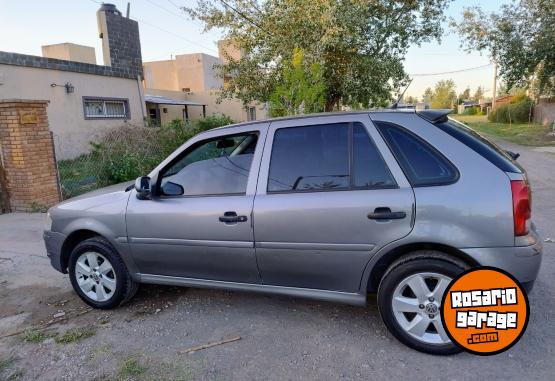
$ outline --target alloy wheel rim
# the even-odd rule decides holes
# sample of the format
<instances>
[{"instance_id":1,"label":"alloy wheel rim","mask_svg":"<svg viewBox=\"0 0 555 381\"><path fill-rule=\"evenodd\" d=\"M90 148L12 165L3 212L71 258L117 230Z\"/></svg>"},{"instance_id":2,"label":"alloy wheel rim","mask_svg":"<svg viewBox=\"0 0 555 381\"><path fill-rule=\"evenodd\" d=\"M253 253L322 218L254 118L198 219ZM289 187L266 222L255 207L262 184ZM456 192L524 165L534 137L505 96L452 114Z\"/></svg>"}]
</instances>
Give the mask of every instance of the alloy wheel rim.
<instances>
[{"instance_id":1,"label":"alloy wheel rim","mask_svg":"<svg viewBox=\"0 0 555 381\"><path fill-rule=\"evenodd\" d=\"M78 284L82 292L89 298L98 302L103 302L109 300L113 295L116 289L117 284L115 271L111 263L100 253L90 251L81 254L77 260L75 268L75 276Z\"/></svg>"},{"instance_id":2,"label":"alloy wheel rim","mask_svg":"<svg viewBox=\"0 0 555 381\"><path fill-rule=\"evenodd\" d=\"M446 344L451 342L442 324L440 311L442 298L444 293L452 278L439 273L428 272L411 275L401 281L397 286L393 294L392 303L392 307L393 313L397 322L404 331L414 338L421 342L428 344Z\"/></svg>"}]
</instances>

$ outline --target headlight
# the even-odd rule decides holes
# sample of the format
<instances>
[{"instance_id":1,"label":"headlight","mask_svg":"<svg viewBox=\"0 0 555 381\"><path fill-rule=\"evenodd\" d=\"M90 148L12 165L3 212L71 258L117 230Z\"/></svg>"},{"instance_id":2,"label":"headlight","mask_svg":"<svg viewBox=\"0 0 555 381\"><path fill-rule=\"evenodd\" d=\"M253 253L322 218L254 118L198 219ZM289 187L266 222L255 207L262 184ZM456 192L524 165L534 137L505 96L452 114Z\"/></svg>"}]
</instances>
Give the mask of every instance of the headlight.
<instances>
[{"instance_id":1,"label":"headlight","mask_svg":"<svg viewBox=\"0 0 555 381\"><path fill-rule=\"evenodd\" d=\"M44 224L44 230L49 231L51 230L52 224L52 219L49 211L48 213L47 211Z\"/></svg>"}]
</instances>

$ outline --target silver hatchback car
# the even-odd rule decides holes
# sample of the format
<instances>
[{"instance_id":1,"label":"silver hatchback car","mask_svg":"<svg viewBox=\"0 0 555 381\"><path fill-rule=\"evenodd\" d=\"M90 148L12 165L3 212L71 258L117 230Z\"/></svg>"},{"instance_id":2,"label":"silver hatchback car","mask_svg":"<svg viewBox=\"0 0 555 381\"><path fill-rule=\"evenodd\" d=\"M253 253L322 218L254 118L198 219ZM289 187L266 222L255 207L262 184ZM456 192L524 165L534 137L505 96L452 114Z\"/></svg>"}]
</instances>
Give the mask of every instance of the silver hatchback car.
<instances>
[{"instance_id":1,"label":"silver hatchback car","mask_svg":"<svg viewBox=\"0 0 555 381\"><path fill-rule=\"evenodd\" d=\"M448 282L469 267L487 265L507 270L530 290L541 266L542 248L531 220L531 193L524 170L515 162L515 154L502 150L463 125L447 117L448 110L387 110L350 113L324 114L243 123L210 130L191 138L145 177L138 178L134 185L116 185L65 201L49 210L44 237L53 268L68 274L75 291L87 304L99 308L113 308L129 300L143 283L253 291L364 305L369 292L377 292L380 314L391 333L408 346L427 353L448 354L459 351L444 330L438 310Z\"/></svg>"}]
</instances>

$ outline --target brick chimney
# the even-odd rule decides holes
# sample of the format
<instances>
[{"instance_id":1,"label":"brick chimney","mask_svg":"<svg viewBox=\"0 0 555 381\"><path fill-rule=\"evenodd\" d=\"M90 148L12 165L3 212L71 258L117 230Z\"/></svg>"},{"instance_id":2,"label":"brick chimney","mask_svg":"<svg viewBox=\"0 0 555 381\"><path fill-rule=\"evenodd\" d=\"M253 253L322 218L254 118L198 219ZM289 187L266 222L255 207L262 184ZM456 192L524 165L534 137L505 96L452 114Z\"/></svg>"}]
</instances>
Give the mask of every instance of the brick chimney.
<instances>
[{"instance_id":1,"label":"brick chimney","mask_svg":"<svg viewBox=\"0 0 555 381\"><path fill-rule=\"evenodd\" d=\"M123 16L121 12L112 4L103 3L97 13L97 17L99 32L99 36L102 40L104 65L116 68L127 70L134 76L142 75L142 60L138 22Z\"/></svg>"}]
</instances>

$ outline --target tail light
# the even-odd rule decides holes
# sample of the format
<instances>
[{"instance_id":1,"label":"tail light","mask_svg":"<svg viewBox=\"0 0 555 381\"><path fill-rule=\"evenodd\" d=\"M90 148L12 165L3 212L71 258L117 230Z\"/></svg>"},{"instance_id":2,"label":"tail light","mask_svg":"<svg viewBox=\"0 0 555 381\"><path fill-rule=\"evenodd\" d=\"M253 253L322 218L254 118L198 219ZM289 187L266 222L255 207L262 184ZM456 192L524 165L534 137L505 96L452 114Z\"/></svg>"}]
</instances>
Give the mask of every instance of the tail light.
<instances>
[{"instance_id":1,"label":"tail light","mask_svg":"<svg viewBox=\"0 0 555 381\"><path fill-rule=\"evenodd\" d=\"M530 189L526 181L520 180L513 180L511 183L513 206L513 210L514 232L515 236L521 236L526 235L529 231L529 221L531 217L531 198Z\"/></svg>"}]
</instances>

